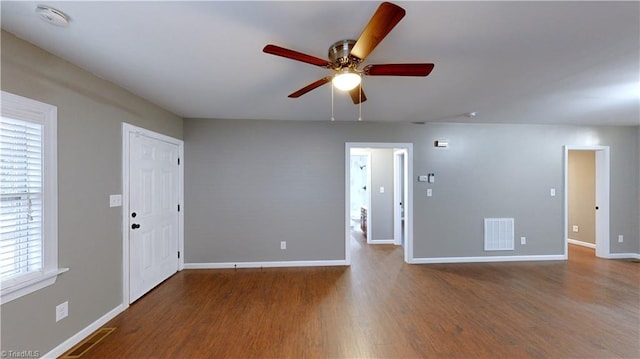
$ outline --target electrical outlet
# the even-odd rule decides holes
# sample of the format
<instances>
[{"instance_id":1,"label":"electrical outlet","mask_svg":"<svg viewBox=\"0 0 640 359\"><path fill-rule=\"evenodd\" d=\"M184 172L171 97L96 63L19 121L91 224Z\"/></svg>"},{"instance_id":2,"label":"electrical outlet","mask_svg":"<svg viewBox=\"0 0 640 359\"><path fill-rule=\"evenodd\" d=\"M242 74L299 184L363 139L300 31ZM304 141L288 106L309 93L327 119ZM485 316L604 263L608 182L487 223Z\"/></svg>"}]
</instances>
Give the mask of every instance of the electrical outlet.
<instances>
[{"instance_id":1,"label":"electrical outlet","mask_svg":"<svg viewBox=\"0 0 640 359\"><path fill-rule=\"evenodd\" d=\"M521 246L522 245L526 245L526 237L520 237Z\"/></svg>"},{"instance_id":2,"label":"electrical outlet","mask_svg":"<svg viewBox=\"0 0 640 359\"><path fill-rule=\"evenodd\" d=\"M572 231L577 233L578 231L579 233L579 226L577 225L573 225L572 227Z\"/></svg>"},{"instance_id":3,"label":"electrical outlet","mask_svg":"<svg viewBox=\"0 0 640 359\"><path fill-rule=\"evenodd\" d=\"M56 322L60 321L68 316L68 301L64 301L66 302L59 304L56 308Z\"/></svg>"},{"instance_id":4,"label":"electrical outlet","mask_svg":"<svg viewBox=\"0 0 640 359\"><path fill-rule=\"evenodd\" d=\"M624 241L623 235L618 235L618 243L623 243L623 239Z\"/></svg>"},{"instance_id":5,"label":"electrical outlet","mask_svg":"<svg viewBox=\"0 0 640 359\"><path fill-rule=\"evenodd\" d=\"M282 241L281 240L280 245L281 250L286 250L286 241Z\"/></svg>"}]
</instances>

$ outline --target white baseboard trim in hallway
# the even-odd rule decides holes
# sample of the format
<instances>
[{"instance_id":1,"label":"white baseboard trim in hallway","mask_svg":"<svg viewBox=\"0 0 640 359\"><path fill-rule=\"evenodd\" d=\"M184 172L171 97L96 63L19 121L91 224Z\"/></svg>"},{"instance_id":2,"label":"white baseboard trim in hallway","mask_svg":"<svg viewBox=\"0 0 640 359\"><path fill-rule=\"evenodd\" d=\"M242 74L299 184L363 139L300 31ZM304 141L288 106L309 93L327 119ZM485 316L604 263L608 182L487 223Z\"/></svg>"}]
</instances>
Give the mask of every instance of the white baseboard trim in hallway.
<instances>
[{"instance_id":1,"label":"white baseboard trim in hallway","mask_svg":"<svg viewBox=\"0 0 640 359\"><path fill-rule=\"evenodd\" d=\"M577 245L594 249L596 248L595 244L590 243L582 241L571 239L567 239L568 243L571 244Z\"/></svg>"},{"instance_id":2,"label":"white baseboard trim in hallway","mask_svg":"<svg viewBox=\"0 0 640 359\"><path fill-rule=\"evenodd\" d=\"M123 304L121 304L110 311L71 337L47 353L42 356L42 358L56 358L60 356L101 327L122 312L128 307Z\"/></svg>"},{"instance_id":3,"label":"white baseboard trim in hallway","mask_svg":"<svg viewBox=\"0 0 640 359\"><path fill-rule=\"evenodd\" d=\"M368 244L395 244L395 240L393 239L381 239L375 240L371 239L373 240L368 240Z\"/></svg>"}]
</instances>

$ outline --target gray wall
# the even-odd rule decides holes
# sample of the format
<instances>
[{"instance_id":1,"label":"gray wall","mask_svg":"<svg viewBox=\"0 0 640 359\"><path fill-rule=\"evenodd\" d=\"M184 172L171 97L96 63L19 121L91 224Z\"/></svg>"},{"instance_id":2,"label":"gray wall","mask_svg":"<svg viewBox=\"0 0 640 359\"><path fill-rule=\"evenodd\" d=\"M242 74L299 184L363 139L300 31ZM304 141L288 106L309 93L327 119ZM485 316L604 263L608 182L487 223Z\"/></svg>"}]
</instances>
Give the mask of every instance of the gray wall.
<instances>
[{"instance_id":1,"label":"gray wall","mask_svg":"<svg viewBox=\"0 0 640 359\"><path fill-rule=\"evenodd\" d=\"M369 238L372 240L392 240L394 236L393 228L394 214L393 208L394 186L394 182L393 149L371 149L371 205L370 205L373 216L368 224L370 229ZM384 193L380 193L380 187L384 187Z\"/></svg>"},{"instance_id":2,"label":"gray wall","mask_svg":"<svg viewBox=\"0 0 640 359\"><path fill-rule=\"evenodd\" d=\"M568 221L567 232L568 238L588 243L595 244L595 234L596 180L596 166L595 151L587 151L574 150L569 151L568 166ZM578 226L578 232L573 232L573 226Z\"/></svg>"},{"instance_id":3,"label":"gray wall","mask_svg":"<svg viewBox=\"0 0 640 359\"><path fill-rule=\"evenodd\" d=\"M186 159L185 258L187 263L292 260L331 260L344 259L344 142L413 142L415 175L436 172L433 198L425 197L426 184L414 182L415 257L471 256L486 255L482 250L482 218L490 216L515 216L517 236L526 235L530 241L524 247L517 245L514 254L557 254L562 252L563 145L599 144L611 146L611 237L625 234L625 244L612 241L611 252L640 252L638 192L640 170L638 144L640 137L638 128L509 125L399 124L215 120L189 119L184 124ZM56 284L1 306L2 350L37 350L44 354L121 303L121 208L108 208L108 194L121 193L121 122L126 122L182 139L183 120L119 88L2 31L1 46L2 90L58 106L59 264L71 270L59 277ZM69 317L55 324L54 306L69 300ZM450 138L450 149L434 149L433 139ZM556 198L547 197L550 186L559 190ZM279 250L279 240L288 240L287 251Z\"/></svg>"},{"instance_id":4,"label":"gray wall","mask_svg":"<svg viewBox=\"0 0 640 359\"><path fill-rule=\"evenodd\" d=\"M344 142L410 142L414 144L414 177L434 171L437 181L431 185L434 197L426 197L426 184L414 180L414 257L419 258L501 255L545 255L562 254L564 249L564 150L563 145L608 145L611 149L611 237L616 238L619 233L633 239L620 244L612 240L611 253L638 252L638 127L600 127L476 124L429 124L425 125L341 122L305 122L185 119L184 131L186 159L185 263L295 260L344 260ZM483 221L484 217L515 217L516 238L526 236L528 240L524 247L517 241L515 251L484 253L483 248ZM439 138L448 138L451 145L446 149L434 148L433 141ZM288 240L288 250L279 249L279 240ZM555 187L557 195L550 198L549 189Z\"/></svg>"},{"instance_id":5,"label":"gray wall","mask_svg":"<svg viewBox=\"0 0 640 359\"><path fill-rule=\"evenodd\" d=\"M2 31L1 48L2 90L57 106L58 110L58 230L59 266L71 268L68 272L61 275L54 285L25 296L1 306L1 350L38 350L43 355L120 304L122 297L122 277L121 208L109 208L108 195L121 193L121 123L126 122L182 139L182 120L118 87ZM55 323L55 306L69 300L69 317Z\"/></svg>"}]
</instances>

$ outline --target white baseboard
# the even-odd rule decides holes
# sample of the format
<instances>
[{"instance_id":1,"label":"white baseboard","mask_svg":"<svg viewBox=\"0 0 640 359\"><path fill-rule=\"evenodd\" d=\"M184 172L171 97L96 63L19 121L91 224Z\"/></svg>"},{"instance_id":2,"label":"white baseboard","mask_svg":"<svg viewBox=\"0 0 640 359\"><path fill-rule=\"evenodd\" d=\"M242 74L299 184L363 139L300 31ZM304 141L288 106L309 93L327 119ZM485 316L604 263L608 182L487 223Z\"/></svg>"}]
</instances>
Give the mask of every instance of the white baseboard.
<instances>
[{"instance_id":1,"label":"white baseboard","mask_svg":"<svg viewBox=\"0 0 640 359\"><path fill-rule=\"evenodd\" d=\"M326 266L346 266L349 264L344 260L326 260L322 261L285 261L263 262L233 262L211 263L184 263L184 269L215 269L238 268L264 268L287 267L303 267Z\"/></svg>"},{"instance_id":2,"label":"white baseboard","mask_svg":"<svg viewBox=\"0 0 640 359\"><path fill-rule=\"evenodd\" d=\"M381 239L377 240L368 240L367 244L395 244L395 240L393 239Z\"/></svg>"},{"instance_id":3,"label":"white baseboard","mask_svg":"<svg viewBox=\"0 0 640 359\"><path fill-rule=\"evenodd\" d=\"M636 253L611 253L605 258L610 259L639 259L640 261L640 254Z\"/></svg>"},{"instance_id":4,"label":"white baseboard","mask_svg":"<svg viewBox=\"0 0 640 359\"><path fill-rule=\"evenodd\" d=\"M110 311L71 337L41 357L44 358L56 358L60 356L98 329L122 312L128 307L123 304L121 304Z\"/></svg>"},{"instance_id":5,"label":"white baseboard","mask_svg":"<svg viewBox=\"0 0 640 359\"><path fill-rule=\"evenodd\" d=\"M567 260L566 255L524 255L522 256L497 256L475 257L451 257L429 258L415 258L409 263L414 264L424 264L447 263L468 263L491 262L502 262L525 261L554 261Z\"/></svg>"},{"instance_id":6,"label":"white baseboard","mask_svg":"<svg viewBox=\"0 0 640 359\"><path fill-rule=\"evenodd\" d=\"M594 249L596 248L596 245L591 243L586 242L572 239L567 239L568 243L571 244L577 245Z\"/></svg>"}]
</instances>

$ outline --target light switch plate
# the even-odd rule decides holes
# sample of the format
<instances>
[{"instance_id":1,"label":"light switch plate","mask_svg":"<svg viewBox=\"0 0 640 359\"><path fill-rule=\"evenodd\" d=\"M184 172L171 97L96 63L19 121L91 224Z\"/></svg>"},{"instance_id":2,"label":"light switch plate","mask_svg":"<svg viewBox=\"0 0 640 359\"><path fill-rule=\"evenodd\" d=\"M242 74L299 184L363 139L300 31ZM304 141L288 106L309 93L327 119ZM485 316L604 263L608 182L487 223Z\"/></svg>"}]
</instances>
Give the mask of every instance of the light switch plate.
<instances>
[{"instance_id":1,"label":"light switch plate","mask_svg":"<svg viewBox=\"0 0 640 359\"><path fill-rule=\"evenodd\" d=\"M521 245L526 245L526 237L520 237Z\"/></svg>"},{"instance_id":2,"label":"light switch plate","mask_svg":"<svg viewBox=\"0 0 640 359\"><path fill-rule=\"evenodd\" d=\"M118 207L122 206L122 196L119 194L109 195L109 201L110 207Z\"/></svg>"},{"instance_id":3,"label":"light switch plate","mask_svg":"<svg viewBox=\"0 0 640 359\"><path fill-rule=\"evenodd\" d=\"M555 188L551 188L550 191L550 196L554 197L556 194L556 190Z\"/></svg>"},{"instance_id":4,"label":"light switch plate","mask_svg":"<svg viewBox=\"0 0 640 359\"><path fill-rule=\"evenodd\" d=\"M577 225L573 225L572 227L572 231L575 232L579 232L579 226Z\"/></svg>"},{"instance_id":5,"label":"light switch plate","mask_svg":"<svg viewBox=\"0 0 640 359\"><path fill-rule=\"evenodd\" d=\"M381 186L379 189L380 194L381 193L385 193L385 188Z\"/></svg>"},{"instance_id":6,"label":"light switch plate","mask_svg":"<svg viewBox=\"0 0 640 359\"><path fill-rule=\"evenodd\" d=\"M431 197L432 195L432 189L428 188L430 189L427 189L427 197Z\"/></svg>"},{"instance_id":7,"label":"light switch plate","mask_svg":"<svg viewBox=\"0 0 640 359\"><path fill-rule=\"evenodd\" d=\"M618 235L618 243L623 243L624 240L623 235Z\"/></svg>"}]
</instances>

